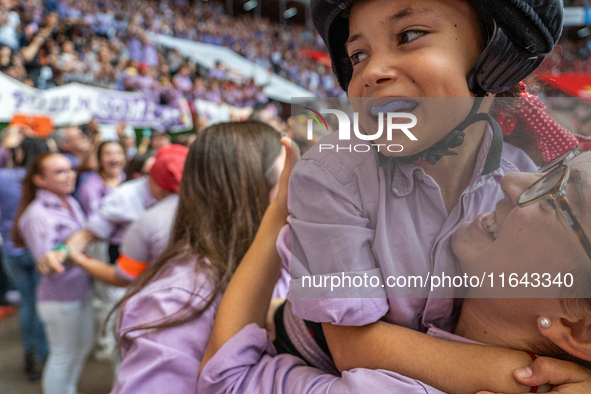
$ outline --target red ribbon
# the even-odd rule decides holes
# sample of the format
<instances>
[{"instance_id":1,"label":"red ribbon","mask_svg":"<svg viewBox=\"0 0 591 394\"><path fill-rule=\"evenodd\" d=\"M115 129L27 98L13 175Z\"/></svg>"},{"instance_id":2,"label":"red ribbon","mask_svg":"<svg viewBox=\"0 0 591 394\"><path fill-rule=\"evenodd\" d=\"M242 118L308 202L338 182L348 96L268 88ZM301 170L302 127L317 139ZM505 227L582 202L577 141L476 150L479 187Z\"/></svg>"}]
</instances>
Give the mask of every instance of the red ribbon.
<instances>
[{"instance_id":1,"label":"red ribbon","mask_svg":"<svg viewBox=\"0 0 591 394\"><path fill-rule=\"evenodd\" d=\"M515 128L517 124L517 117L521 118L525 126L524 131L530 133L534 134L535 141L545 161L549 162L555 157L574 146L580 144L583 150L587 150L591 149L591 138L582 136L575 135L560 124L547 113L545 106L538 97L527 92L525 84L520 81L521 93L521 103L513 111L503 110L496 117L504 135L509 135Z\"/></svg>"}]
</instances>

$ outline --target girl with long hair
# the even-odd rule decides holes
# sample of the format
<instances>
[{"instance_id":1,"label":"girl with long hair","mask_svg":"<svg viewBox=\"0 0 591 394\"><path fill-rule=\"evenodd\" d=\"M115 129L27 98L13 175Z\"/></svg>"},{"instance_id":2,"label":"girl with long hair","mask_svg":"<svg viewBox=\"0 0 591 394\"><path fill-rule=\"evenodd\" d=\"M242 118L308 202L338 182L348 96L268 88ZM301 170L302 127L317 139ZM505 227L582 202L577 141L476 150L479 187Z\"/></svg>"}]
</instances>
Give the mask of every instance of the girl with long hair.
<instances>
[{"instance_id":1,"label":"girl with long hair","mask_svg":"<svg viewBox=\"0 0 591 394\"><path fill-rule=\"evenodd\" d=\"M91 278L83 269L73 264L66 264L61 272L45 275L41 278L37 291L37 305L39 314L45 326L49 347L49 355L43 374L42 382L44 394L75 394L78 379L93 343L93 311L90 298ZM23 192L13 231L13 238L17 246L27 246L37 263L45 253L55 248L61 249L67 254L63 243L72 234L82 229L85 223L85 216L77 201L69 195L75 190L76 176L69 159L65 155L52 153L37 156L28 170L23 181Z\"/></svg>"},{"instance_id":2,"label":"girl with long hair","mask_svg":"<svg viewBox=\"0 0 591 394\"><path fill-rule=\"evenodd\" d=\"M124 169L126 164L125 150L119 141L104 141L99 146L97 150L98 171L92 173L80 187L80 201L86 215L89 216L97 210L101 200L105 196L111 191L122 183L125 179Z\"/></svg>"},{"instance_id":3,"label":"girl with long hair","mask_svg":"<svg viewBox=\"0 0 591 394\"><path fill-rule=\"evenodd\" d=\"M79 200L85 213L89 217L98 211L102 199L122 183L125 179L124 169L126 164L125 148L119 141L103 141L98 147L97 151L98 171L91 172L79 188ZM97 305L97 311L95 318L97 327L102 327L110 311L124 293L121 289L96 281L94 287L95 301ZM118 245L112 245L106 240L96 240L86 251L91 255L101 261L114 263L112 255L116 255ZM94 353L95 359L108 359L112 358L116 346L116 342L111 329L106 336L98 336L98 348Z\"/></svg>"},{"instance_id":4,"label":"girl with long hair","mask_svg":"<svg viewBox=\"0 0 591 394\"><path fill-rule=\"evenodd\" d=\"M197 374L220 298L229 280L252 243L266 209L277 193L277 184L284 161L279 134L271 127L259 122L233 122L211 126L200 133L190 149L185 163L180 186L178 208L168 248L132 283L120 306L117 334L120 340L123 358L113 393L164 392L187 393L196 391Z\"/></svg>"}]
</instances>

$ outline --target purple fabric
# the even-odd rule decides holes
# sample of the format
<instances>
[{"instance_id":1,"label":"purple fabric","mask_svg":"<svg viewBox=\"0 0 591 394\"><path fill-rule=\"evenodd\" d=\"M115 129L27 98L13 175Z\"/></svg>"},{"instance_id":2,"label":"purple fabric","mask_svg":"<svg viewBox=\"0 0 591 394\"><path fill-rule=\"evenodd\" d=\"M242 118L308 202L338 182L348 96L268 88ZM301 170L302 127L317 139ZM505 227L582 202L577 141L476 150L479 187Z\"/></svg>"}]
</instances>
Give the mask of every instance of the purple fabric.
<instances>
[{"instance_id":1,"label":"purple fabric","mask_svg":"<svg viewBox=\"0 0 591 394\"><path fill-rule=\"evenodd\" d=\"M213 78L220 80L225 80L227 75L227 71L225 71L219 68L215 67L209 70L208 76L210 79Z\"/></svg>"},{"instance_id":2,"label":"purple fabric","mask_svg":"<svg viewBox=\"0 0 591 394\"><path fill-rule=\"evenodd\" d=\"M0 168L0 234L2 237L2 254L14 256L25 254L26 248L17 248L12 241L12 227L17 213L21 198L22 192L22 181L26 173L26 169L21 167L11 169L5 168Z\"/></svg>"},{"instance_id":3,"label":"purple fabric","mask_svg":"<svg viewBox=\"0 0 591 394\"><path fill-rule=\"evenodd\" d=\"M136 61L136 62L140 62L144 61L144 55L143 46L140 40L135 38L129 40L127 45L130 59Z\"/></svg>"},{"instance_id":4,"label":"purple fabric","mask_svg":"<svg viewBox=\"0 0 591 394\"><path fill-rule=\"evenodd\" d=\"M208 342L221 296L198 318L176 327L159 330L144 330L132 331L123 338L122 354L123 358L117 377L117 383L111 394L136 393L196 393L197 375L202 357ZM192 306L199 307L203 299L212 290L205 273L196 273L195 258L189 258L171 264L160 273L158 277L127 301L120 315L117 331L119 337L131 328L157 321L165 317L170 317L188 302L192 294L196 295L191 301ZM273 297L285 297L286 285L280 281L275 288ZM284 272L281 280L287 279Z\"/></svg>"},{"instance_id":5,"label":"purple fabric","mask_svg":"<svg viewBox=\"0 0 591 394\"><path fill-rule=\"evenodd\" d=\"M139 218L145 210L153 205L158 201L151 196L147 177L142 177L122 184L105 197L101 202L98 211L90 216L86 227L93 232L98 238L107 240L116 245L120 244L124 233L128 225Z\"/></svg>"},{"instance_id":6,"label":"purple fabric","mask_svg":"<svg viewBox=\"0 0 591 394\"><path fill-rule=\"evenodd\" d=\"M193 84L190 78L182 75L181 74L177 74L173 77L176 82L178 89L180 89L183 93L191 90L193 86Z\"/></svg>"},{"instance_id":7,"label":"purple fabric","mask_svg":"<svg viewBox=\"0 0 591 394\"><path fill-rule=\"evenodd\" d=\"M80 203L85 213L88 217L97 211L102 199L114 189L105 183L104 180L97 172L93 172L80 187ZM122 173L122 182L126 176Z\"/></svg>"},{"instance_id":8,"label":"purple fabric","mask_svg":"<svg viewBox=\"0 0 591 394\"><path fill-rule=\"evenodd\" d=\"M253 323L247 326L221 347L205 366L199 379L197 393L226 393L239 394L243 393L272 394L348 394L367 393L380 394L393 393L416 394L442 394L442 392L416 380L385 370L354 369L343 373L341 377L324 373L319 369L307 366L302 360L294 356L285 354L277 356L276 351L265 330Z\"/></svg>"},{"instance_id":9,"label":"purple fabric","mask_svg":"<svg viewBox=\"0 0 591 394\"><path fill-rule=\"evenodd\" d=\"M11 154L10 151L3 146L0 146L0 168L3 168L7 166L10 159Z\"/></svg>"},{"instance_id":10,"label":"purple fabric","mask_svg":"<svg viewBox=\"0 0 591 394\"><path fill-rule=\"evenodd\" d=\"M158 60L158 54L156 48L153 44L149 43L150 44L144 44L144 61L151 67L157 67L159 63Z\"/></svg>"},{"instance_id":11,"label":"purple fabric","mask_svg":"<svg viewBox=\"0 0 591 394\"><path fill-rule=\"evenodd\" d=\"M37 191L35 200L28 206L18 222L18 226L26 245L36 260L39 261L42 256L56 245L65 242L68 237L83 228L85 221L84 214L77 201L71 197L66 198L69 208L64 207L61 200L55 194L41 189ZM37 289L37 301L73 301L85 299L90 288L91 278L84 270L77 265L66 263L64 272L42 276Z\"/></svg>"},{"instance_id":12,"label":"purple fabric","mask_svg":"<svg viewBox=\"0 0 591 394\"><path fill-rule=\"evenodd\" d=\"M289 300L293 303L293 314L311 321L358 326L381 320L424 332L430 326L450 330L451 318L458 306L446 292L441 291L435 295L442 298L426 298L428 294L416 290L403 298L391 298L397 289L385 287L371 288L340 288L331 293L329 288L302 288L302 276L347 273L352 276L375 275L380 277L436 274L457 275L461 274L450 246L451 233L464 221L471 220L481 213L494 210L496 203L504 197L497 180L504 174L515 171L536 171L536 165L520 150L505 143L500 169L486 176L481 175L492 137L491 129L487 128L470 186L465 190L458 204L448 216L438 186L422 167L414 164L393 164L379 167L374 148L365 153L338 154L333 151L318 152L318 144L308 152L294 168L291 181L291 232L278 241L278 247L283 259L288 261L292 276ZM321 143L337 145L337 132L322 139ZM354 137L350 144L365 143Z\"/></svg>"},{"instance_id":13,"label":"purple fabric","mask_svg":"<svg viewBox=\"0 0 591 394\"><path fill-rule=\"evenodd\" d=\"M222 95L220 90L218 88L217 90L209 91L205 94L205 100L213 102L220 104L222 103Z\"/></svg>"},{"instance_id":14,"label":"purple fabric","mask_svg":"<svg viewBox=\"0 0 591 394\"><path fill-rule=\"evenodd\" d=\"M146 101L152 102L158 104L160 103L160 96L161 94L158 82L154 80L154 77L148 76L136 75L136 76L129 78L134 90L138 91L144 94Z\"/></svg>"},{"instance_id":15,"label":"purple fabric","mask_svg":"<svg viewBox=\"0 0 591 394\"><path fill-rule=\"evenodd\" d=\"M179 197L178 194L171 194L145 211L138 220L134 221L126 230L120 245L119 250L120 254L140 262L150 263L160 256L168 245L173 225L175 220ZM117 264L117 273L125 279L131 282L138 276L125 271L118 259Z\"/></svg>"},{"instance_id":16,"label":"purple fabric","mask_svg":"<svg viewBox=\"0 0 591 394\"><path fill-rule=\"evenodd\" d=\"M200 362L208 342L219 300L219 299L198 318L179 326L162 330L142 330L129 332L123 339L122 354L123 358L112 394L159 393L163 392L176 393L195 393ZM211 289L206 275L195 273L195 258L189 258L179 263L171 264L159 277L144 288L127 302L122 311L117 331L120 336L131 328L141 325L151 323L172 315L179 310L195 295L190 306L199 307Z\"/></svg>"}]
</instances>

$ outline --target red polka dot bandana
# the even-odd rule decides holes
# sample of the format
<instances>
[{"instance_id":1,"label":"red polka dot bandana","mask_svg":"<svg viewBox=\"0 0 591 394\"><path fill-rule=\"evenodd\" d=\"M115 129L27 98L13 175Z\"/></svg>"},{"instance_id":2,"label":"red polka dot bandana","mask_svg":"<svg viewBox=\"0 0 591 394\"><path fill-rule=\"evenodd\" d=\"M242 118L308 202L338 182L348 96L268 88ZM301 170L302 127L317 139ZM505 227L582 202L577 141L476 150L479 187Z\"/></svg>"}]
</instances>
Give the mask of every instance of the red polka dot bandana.
<instances>
[{"instance_id":1,"label":"red polka dot bandana","mask_svg":"<svg viewBox=\"0 0 591 394\"><path fill-rule=\"evenodd\" d=\"M545 106L537 96L527 93L525 84L520 82L522 103L512 111L503 110L495 117L500 125L504 135L508 135L513 131L517 124L517 117L521 118L524 122L525 132L534 133L536 143L545 161L548 162L558 155L570 148L578 144L580 139L582 148L591 148L591 141L588 137L578 136L566 129L547 113Z\"/></svg>"}]
</instances>

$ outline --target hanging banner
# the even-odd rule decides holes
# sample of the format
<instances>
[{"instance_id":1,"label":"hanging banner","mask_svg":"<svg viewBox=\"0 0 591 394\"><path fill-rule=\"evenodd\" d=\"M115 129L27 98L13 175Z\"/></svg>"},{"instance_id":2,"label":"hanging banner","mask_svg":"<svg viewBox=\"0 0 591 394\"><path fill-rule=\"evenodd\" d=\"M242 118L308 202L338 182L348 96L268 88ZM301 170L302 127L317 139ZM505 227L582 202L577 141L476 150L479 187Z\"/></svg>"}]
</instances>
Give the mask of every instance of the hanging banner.
<instances>
[{"instance_id":1,"label":"hanging banner","mask_svg":"<svg viewBox=\"0 0 591 394\"><path fill-rule=\"evenodd\" d=\"M192 117L186 100L182 99L174 106L158 105L147 101L141 92L126 92L103 89L74 83L45 90L36 89L23 84L0 72L0 122L10 122L15 113L26 115L45 115L51 118L55 126L79 125L88 123L94 116L99 123L116 123L125 120L129 126L153 128L164 131L184 131L192 128Z\"/></svg>"},{"instance_id":2,"label":"hanging banner","mask_svg":"<svg viewBox=\"0 0 591 394\"><path fill-rule=\"evenodd\" d=\"M194 100L194 102L197 115L202 118L204 126L209 126L218 123L234 121L246 121L253 111L253 108L248 107L244 108L239 108L231 106L227 104L218 104L213 102L200 99Z\"/></svg>"}]
</instances>

